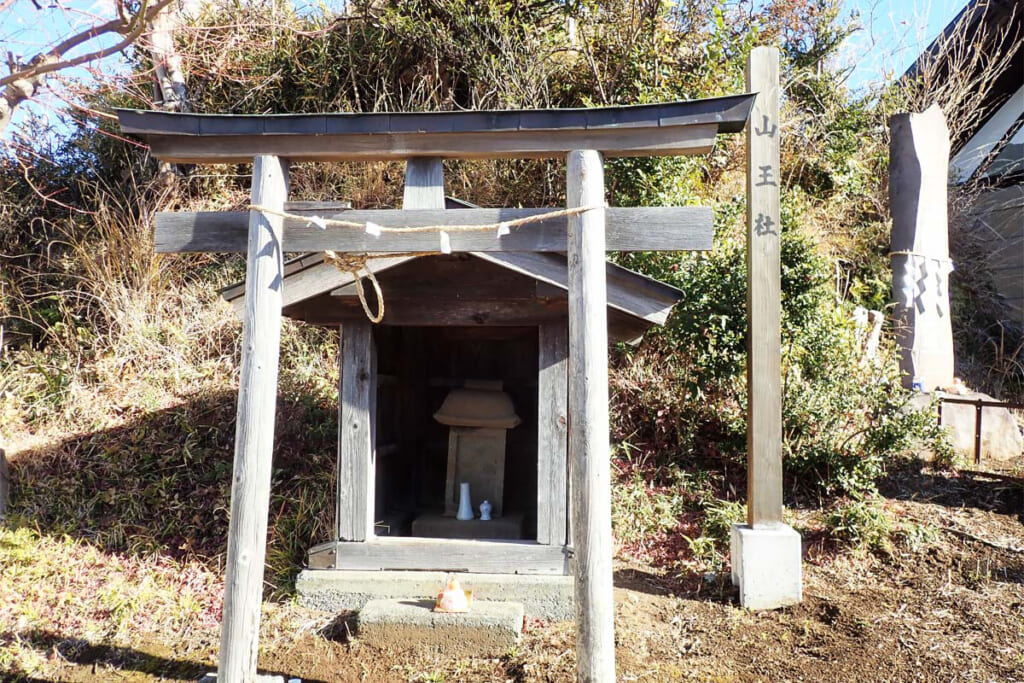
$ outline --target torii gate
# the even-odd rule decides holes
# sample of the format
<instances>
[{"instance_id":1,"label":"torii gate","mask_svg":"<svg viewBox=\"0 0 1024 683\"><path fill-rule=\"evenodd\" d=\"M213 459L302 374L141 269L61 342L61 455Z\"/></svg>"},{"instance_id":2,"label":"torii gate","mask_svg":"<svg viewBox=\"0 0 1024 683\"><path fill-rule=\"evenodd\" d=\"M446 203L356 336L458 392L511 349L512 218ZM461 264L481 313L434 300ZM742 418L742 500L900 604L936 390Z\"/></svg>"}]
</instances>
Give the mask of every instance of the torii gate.
<instances>
[{"instance_id":1,"label":"torii gate","mask_svg":"<svg viewBox=\"0 0 1024 683\"><path fill-rule=\"evenodd\" d=\"M247 116L178 114L122 110L117 113L123 132L146 136L155 157L175 163L254 163L248 229L223 219L205 220L199 214L182 230L182 221L157 220L157 251L247 251L246 292L224 604L218 680L227 683L255 681L269 500L279 351L284 251L332 251L382 255L440 249L455 251L567 251L569 267L569 451L577 629L578 681L615 681L607 366L605 252L711 248L712 212L698 207L604 209L603 157L701 154L711 150L717 134L747 131L749 361L748 366L748 522L733 531L733 580L740 586L741 604L755 608L777 607L800 600L800 541L796 532L782 524L780 334L778 50L755 47L747 64L747 95L654 105L568 110ZM442 158L548 158L567 155L567 209L498 209L499 222L548 213L562 214L496 235L472 231L442 231L445 223L492 224L496 210L461 209L456 212L414 209L419 190L432 193L441 182ZM289 160L340 161L408 160L405 211L346 211L338 217L368 229L319 227L286 212ZM438 226L437 231L381 233L366 223L380 227ZM691 230L673 229L684 222Z\"/></svg>"}]
</instances>

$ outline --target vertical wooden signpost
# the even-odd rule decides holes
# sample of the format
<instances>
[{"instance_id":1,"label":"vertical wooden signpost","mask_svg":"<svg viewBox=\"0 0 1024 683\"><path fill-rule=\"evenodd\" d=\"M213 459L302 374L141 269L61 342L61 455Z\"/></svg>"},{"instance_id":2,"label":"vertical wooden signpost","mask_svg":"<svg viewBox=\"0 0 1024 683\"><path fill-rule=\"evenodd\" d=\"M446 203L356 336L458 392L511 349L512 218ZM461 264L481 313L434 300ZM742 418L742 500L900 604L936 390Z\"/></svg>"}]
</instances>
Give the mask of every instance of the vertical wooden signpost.
<instances>
[{"instance_id":1,"label":"vertical wooden signpost","mask_svg":"<svg viewBox=\"0 0 1024 683\"><path fill-rule=\"evenodd\" d=\"M733 526L731 550L733 584L739 585L741 605L754 609L770 609L801 601L801 545L799 535L782 521L782 456L780 189L779 51L773 47L755 47L748 58L746 77L747 90L758 93L747 124L747 205L748 337L747 381L748 397L748 487L747 524Z\"/></svg>"},{"instance_id":2,"label":"vertical wooden signpost","mask_svg":"<svg viewBox=\"0 0 1024 683\"><path fill-rule=\"evenodd\" d=\"M781 291L779 172L780 153L778 116L779 102L778 52L775 48L756 47L750 53L745 81L749 92L758 92L746 131L748 152L747 187L748 352L747 367L748 391L748 524L753 527L782 522L781 433Z\"/></svg>"},{"instance_id":3,"label":"vertical wooden signpost","mask_svg":"<svg viewBox=\"0 0 1024 683\"><path fill-rule=\"evenodd\" d=\"M569 274L569 456L571 463L571 513L576 565L575 598L577 621L577 680L581 682L611 682L615 680L614 626L608 398L606 282L605 277L605 212L602 207L569 217L567 250ZM567 168L567 207L572 208L604 204L603 156L593 149L569 152Z\"/></svg>"},{"instance_id":4,"label":"vertical wooden signpost","mask_svg":"<svg viewBox=\"0 0 1024 683\"><path fill-rule=\"evenodd\" d=\"M246 298L230 512L226 582L222 624L218 681L222 683L248 682L255 679L269 507L272 457L276 404L283 274L282 219L254 210L250 211L246 279ZM254 158L251 197L251 203L282 211L287 196L288 166L286 161L271 155L259 155Z\"/></svg>"}]
</instances>

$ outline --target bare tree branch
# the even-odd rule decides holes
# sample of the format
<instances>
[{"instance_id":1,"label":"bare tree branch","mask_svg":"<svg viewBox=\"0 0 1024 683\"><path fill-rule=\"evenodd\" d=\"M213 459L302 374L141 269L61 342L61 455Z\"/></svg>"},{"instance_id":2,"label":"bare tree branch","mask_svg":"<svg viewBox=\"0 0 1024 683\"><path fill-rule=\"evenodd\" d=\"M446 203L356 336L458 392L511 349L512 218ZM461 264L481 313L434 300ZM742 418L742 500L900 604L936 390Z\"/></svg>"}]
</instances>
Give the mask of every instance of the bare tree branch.
<instances>
[{"instance_id":1,"label":"bare tree branch","mask_svg":"<svg viewBox=\"0 0 1024 683\"><path fill-rule=\"evenodd\" d=\"M135 15L125 15L123 2L117 2L120 18L96 25L69 37L45 52L40 53L27 62L19 64L12 61L10 74L0 79L0 86L3 90L0 94L0 135L4 132L17 106L35 96L44 85L47 74L92 62L123 51L141 37L150 21L174 0L144 0ZM122 39L113 45L98 49L76 57L66 58L66 54L80 46L88 44L101 36L114 33L122 35ZM1 0L0 9L8 6L14 0Z\"/></svg>"}]
</instances>

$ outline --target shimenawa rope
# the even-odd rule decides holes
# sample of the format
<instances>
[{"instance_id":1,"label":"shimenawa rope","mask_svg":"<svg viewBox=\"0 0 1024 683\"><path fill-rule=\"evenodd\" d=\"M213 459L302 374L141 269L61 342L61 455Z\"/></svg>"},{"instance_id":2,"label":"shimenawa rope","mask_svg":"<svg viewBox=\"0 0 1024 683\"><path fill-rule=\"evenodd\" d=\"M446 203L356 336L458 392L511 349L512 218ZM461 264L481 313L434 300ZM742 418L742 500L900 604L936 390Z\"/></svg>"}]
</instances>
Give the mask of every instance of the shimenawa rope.
<instances>
[{"instance_id":1,"label":"shimenawa rope","mask_svg":"<svg viewBox=\"0 0 1024 683\"><path fill-rule=\"evenodd\" d=\"M497 230L497 237L510 233L511 228L561 217L581 214L591 210L605 208L607 204L594 204L557 210L497 223L479 224L434 225L409 227L387 227L368 222L363 223L292 213L253 203L248 209L284 218L306 221L324 230L328 225L361 229L374 236L384 233L410 233L437 232L441 234L442 253L451 253L447 238L447 232L460 232ZM368 319L373 323L381 323L385 310L382 290L374 272L367 265L368 254L340 253L330 250L324 250L325 259L339 269L353 276L358 298ZM371 312L361 280L360 271L365 271L367 278L373 286L378 302L378 310L376 316ZM408 255L431 255L436 252L413 252Z\"/></svg>"}]
</instances>

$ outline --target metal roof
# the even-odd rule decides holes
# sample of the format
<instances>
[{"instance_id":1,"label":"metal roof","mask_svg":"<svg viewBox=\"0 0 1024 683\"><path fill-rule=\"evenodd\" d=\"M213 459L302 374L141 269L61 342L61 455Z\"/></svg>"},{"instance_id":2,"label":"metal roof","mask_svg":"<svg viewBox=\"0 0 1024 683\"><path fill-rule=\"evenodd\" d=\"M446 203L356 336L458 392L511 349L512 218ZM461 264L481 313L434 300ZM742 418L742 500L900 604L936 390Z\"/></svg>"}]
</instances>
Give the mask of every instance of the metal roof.
<instances>
[{"instance_id":1,"label":"metal roof","mask_svg":"<svg viewBox=\"0 0 1024 683\"><path fill-rule=\"evenodd\" d=\"M116 109L122 132L146 135L157 134L199 136L268 135L335 135L358 134L493 132L536 130L593 129L613 127L658 127L717 124L721 133L735 133L743 130L754 95L743 94L732 96L662 103L588 108L575 108L367 113L352 112L301 114L211 114L179 113L145 110Z\"/></svg>"},{"instance_id":2,"label":"metal roof","mask_svg":"<svg viewBox=\"0 0 1024 683\"><path fill-rule=\"evenodd\" d=\"M198 163L241 162L257 154L276 154L290 158L315 160L396 159L420 156L471 158L553 157L572 149L597 149L611 156L642 156L707 152L717 134L743 131L755 94L743 94L724 97L663 103L590 108L373 113L340 113L255 115L178 113L117 109L122 132L146 136L156 157L172 161Z\"/></svg>"}]
</instances>

